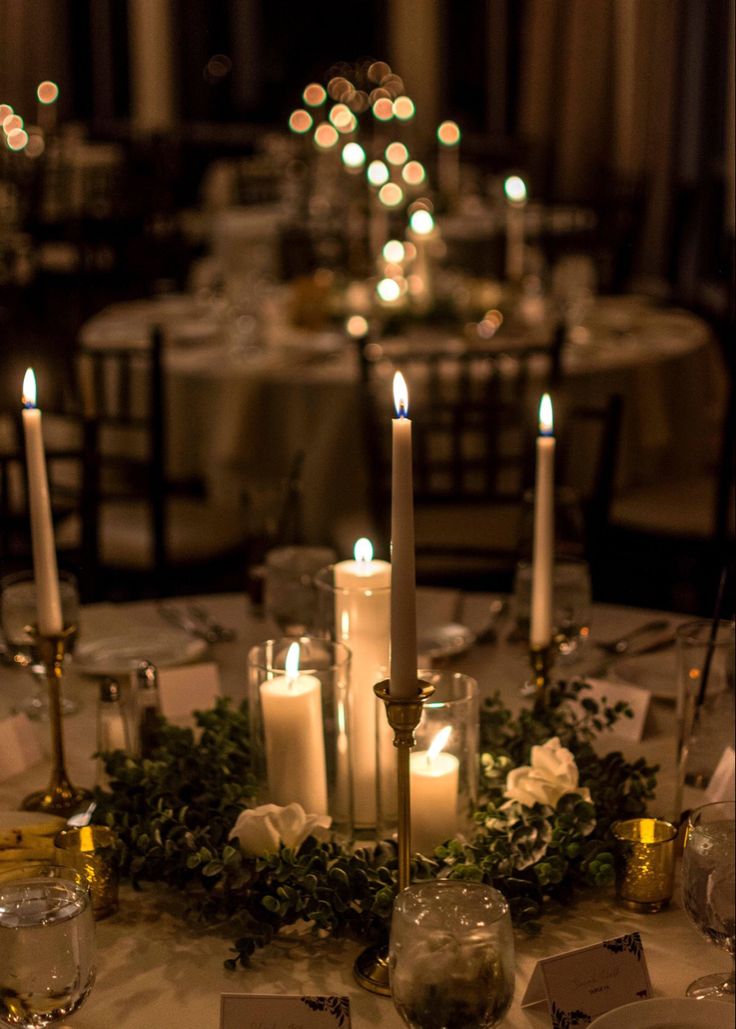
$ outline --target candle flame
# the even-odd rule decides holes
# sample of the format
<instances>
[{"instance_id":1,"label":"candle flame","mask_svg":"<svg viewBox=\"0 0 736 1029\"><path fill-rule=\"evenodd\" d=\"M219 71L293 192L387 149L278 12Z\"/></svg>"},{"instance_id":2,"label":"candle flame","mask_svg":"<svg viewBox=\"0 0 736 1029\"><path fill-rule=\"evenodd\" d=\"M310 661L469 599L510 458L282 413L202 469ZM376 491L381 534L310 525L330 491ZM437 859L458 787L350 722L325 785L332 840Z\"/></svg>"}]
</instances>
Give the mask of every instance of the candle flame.
<instances>
[{"instance_id":1,"label":"candle flame","mask_svg":"<svg viewBox=\"0 0 736 1029\"><path fill-rule=\"evenodd\" d=\"M22 403L25 408L35 408L37 403L37 389L35 375L33 370L30 366L25 373L22 389Z\"/></svg>"},{"instance_id":2,"label":"candle flame","mask_svg":"<svg viewBox=\"0 0 736 1029\"><path fill-rule=\"evenodd\" d=\"M445 747L452 733L452 727L448 725L439 731L434 737L427 751L427 763L431 764Z\"/></svg>"},{"instance_id":3,"label":"candle flame","mask_svg":"<svg viewBox=\"0 0 736 1029\"><path fill-rule=\"evenodd\" d=\"M398 371L394 374L393 385L394 403L398 418L406 418L408 414L408 391L406 383L402 373Z\"/></svg>"},{"instance_id":4,"label":"candle flame","mask_svg":"<svg viewBox=\"0 0 736 1029\"><path fill-rule=\"evenodd\" d=\"M356 561L362 564L366 564L372 561L373 557L373 547L371 542L368 538L362 537L357 540L354 546L354 557Z\"/></svg>"},{"instance_id":5,"label":"candle flame","mask_svg":"<svg viewBox=\"0 0 736 1029\"><path fill-rule=\"evenodd\" d=\"M539 428L540 434L548 436L553 435L553 412L551 399L549 393L544 393L541 399L539 409Z\"/></svg>"},{"instance_id":6,"label":"candle flame","mask_svg":"<svg viewBox=\"0 0 736 1029\"><path fill-rule=\"evenodd\" d=\"M287 677L292 680L298 677L300 660L300 648L298 642L294 641L289 647L285 662L285 669Z\"/></svg>"}]
</instances>

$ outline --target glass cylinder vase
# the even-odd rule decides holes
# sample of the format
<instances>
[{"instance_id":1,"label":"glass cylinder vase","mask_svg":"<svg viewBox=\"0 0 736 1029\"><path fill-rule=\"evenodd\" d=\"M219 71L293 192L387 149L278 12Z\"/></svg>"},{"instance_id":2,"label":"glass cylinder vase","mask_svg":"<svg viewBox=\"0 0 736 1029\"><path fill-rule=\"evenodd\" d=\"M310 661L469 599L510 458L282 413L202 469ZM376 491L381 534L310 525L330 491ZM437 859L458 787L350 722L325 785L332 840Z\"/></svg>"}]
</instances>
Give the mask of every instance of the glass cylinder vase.
<instances>
[{"instance_id":1,"label":"glass cylinder vase","mask_svg":"<svg viewBox=\"0 0 736 1029\"><path fill-rule=\"evenodd\" d=\"M477 804L479 707L477 681L469 676L444 670L429 671L419 670L418 679L433 684L436 693L424 704L420 722L415 732L416 744L410 756L411 820L411 842L413 851L431 854L438 845L459 834L468 835L473 829L473 813ZM381 837L393 835L397 830L397 764L393 736L382 703L376 715L378 775L377 782L378 830Z\"/></svg>"},{"instance_id":2,"label":"glass cylinder vase","mask_svg":"<svg viewBox=\"0 0 736 1029\"><path fill-rule=\"evenodd\" d=\"M376 780L377 768L375 747L377 704L373 687L388 676L390 631L390 566L386 561L343 561L325 568L318 573L315 579L318 593L318 620L319 632L348 646L351 652L349 725L350 729L354 826L360 835L373 834L377 823Z\"/></svg>"},{"instance_id":3,"label":"glass cylinder vase","mask_svg":"<svg viewBox=\"0 0 736 1029\"><path fill-rule=\"evenodd\" d=\"M250 649L248 661L252 759L257 781L259 803L272 803L283 806L297 801L307 814L330 815L334 832L347 838L352 836L352 797L350 760L349 693L350 652L344 643L304 636L297 638L270 639Z\"/></svg>"}]
</instances>

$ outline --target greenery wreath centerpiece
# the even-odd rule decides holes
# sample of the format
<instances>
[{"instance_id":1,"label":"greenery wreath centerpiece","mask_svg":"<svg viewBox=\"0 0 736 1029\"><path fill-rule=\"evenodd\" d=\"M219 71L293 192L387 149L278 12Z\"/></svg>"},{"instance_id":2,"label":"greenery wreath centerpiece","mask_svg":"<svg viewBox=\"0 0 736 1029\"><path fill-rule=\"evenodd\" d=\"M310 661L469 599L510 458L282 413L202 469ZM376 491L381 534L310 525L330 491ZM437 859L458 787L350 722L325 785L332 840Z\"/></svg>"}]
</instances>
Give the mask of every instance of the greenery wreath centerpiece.
<instances>
[{"instance_id":1,"label":"greenery wreath centerpiece","mask_svg":"<svg viewBox=\"0 0 736 1029\"><path fill-rule=\"evenodd\" d=\"M251 765L247 706L233 707L221 700L213 710L196 713L197 733L161 721L150 758L134 759L118 751L104 755L110 789L99 792L96 816L119 835L121 870L137 887L146 882L163 884L186 895L188 917L202 924L219 927L234 937L234 956L225 962L230 968L243 963L284 927L304 921L317 933L355 937L368 942L385 938L397 884L397 847L392 839L357 849L326 837L329 819L305 814L299 806L254 805L256 790ZM625 704L607 706L585 696L586 684L575 682L553 686L546 706L512 715L497 695L485 703L481 715L481 795L472 836L447 841L432 853L413 856L412 882L438 876L483 881L499 889L507 898L515 925L534 933L549 906L568 902L581 890L605 886L614 879L609 827L615 819L641 815L654 792L657 768L640 759L629 764L618 751L600 757L593 748L594 737L631 713Z\"/></svg>"}]
</instances>

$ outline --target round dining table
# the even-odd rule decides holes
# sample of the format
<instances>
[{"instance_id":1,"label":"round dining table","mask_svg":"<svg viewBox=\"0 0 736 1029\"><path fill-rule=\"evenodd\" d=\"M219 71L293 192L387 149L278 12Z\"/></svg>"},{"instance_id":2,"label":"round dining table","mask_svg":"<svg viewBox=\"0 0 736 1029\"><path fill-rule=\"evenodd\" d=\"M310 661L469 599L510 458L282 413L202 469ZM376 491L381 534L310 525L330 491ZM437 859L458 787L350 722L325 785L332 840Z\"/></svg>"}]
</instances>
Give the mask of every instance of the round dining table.
<instances>
[{"instance_id":1,"label":"round dining table","mask_svg":"<svg viewBox=\"0 0 736 1029\"><path fill-rule=\"evenodd\" d=\"M353 978L353 962L362 945L352 940L319 939L297 926L254 955L249 967L230 971L222 963L230 956L227 933L192 928L181 917L181 898L151 883L138 892L123 883L118 914L97 923L97 979L88 1000L78 1012L63 1023L73 1029L97 1029L101 1027L203 1029L219 1026L220 994L343 995L350 998L353 1029L396 1029L403 1024L390 999L365 992ZM546 1006L521 1008L522 997L538 959L636 931L640 933L655 996L680 997L694 977L726 966L728 958L701 938L683 913L678 887L668 908L654 915L635 914L616 905L612 889L603 888L547 915L537 937L516 933L516 984L513 1005L502 1025L515 1029L550 1026ZM653 697L642 742L630 742L611 733L602 735L595 744L601 751L621 750L629 760L641 755L661 766L653 812L671 817L674 800L675 719L674 650L660 654L659 670L671 668L671 698L661 684ZM248 648L272 635L273 625L252 613L244 596L232 594L197 598L216 621L235 630L235 640L213 644L207 654L195 653L218 664L223 692L238 700L245 695ZM527 675L526 647L513 639L511 618L497 622L497 639L474 647L453 659L453 669L477 677L482 696L499 689L506 703L516 710L523 702L519 690ZM80 703L78 711L64 719L69 772L74 783L92 786L95 776L94 752L98 681L75 671L72 659L66 677L67 692ZM111 633L147 636L158 625L169 628L155 600L117 605L99 604L82 608L80 641L93 642ZM651 611L594 604L590 639L614 637L653 617ZM0 808L15 809L27 792L46 784L49 768L47 758L0 783ZM440 625L457 616L460 598L454 591L419 590L418 619L421 626ZM0 718L20 704L33 687L27 671L0 664ZM489 597L471 593L462 599L462 620L472 629L481 630L488 621ZM574 675L601 656L589 641L568 671ZM33 727L48 755L48 724L37 721ZM703 791L686 790L685 805L703 803ZM673 632L681 617L665 615Z\"/></svg>"},{"instance_id":2,"label":"round dining table","mask_svg":"<svg viewBox=\"0 0 736 1029\"><path fill-rule=\"evenodd\" d=\"M307 542L354 540L359 534L371 535L368 471L356 345L340 332L310 330L289 324L288 299L282 290L267 305L267 318L222 313L224 309L190 295L175 295L111 305L92 318L81 330L84 347L145 346L156 323L166 328L165 373L168 477L173 481L204 480L210 498L220 502L284 479L297 451L304 450L302 489L304 534ZM602 407L613 394L623 397L623 415L616 480L618 490L645 484L662 474L698 472L708 462L723 405L724 388L720 354L706 322L689 312L656 306L645 296L598 297L589 304L581 323L570 328L563 354L563 381L576 403ZM448 342L450 335L417 325L408 334L407 343ZM510 351L527 337L501 332L486 345Z\"/></svg>"}]
</instances>

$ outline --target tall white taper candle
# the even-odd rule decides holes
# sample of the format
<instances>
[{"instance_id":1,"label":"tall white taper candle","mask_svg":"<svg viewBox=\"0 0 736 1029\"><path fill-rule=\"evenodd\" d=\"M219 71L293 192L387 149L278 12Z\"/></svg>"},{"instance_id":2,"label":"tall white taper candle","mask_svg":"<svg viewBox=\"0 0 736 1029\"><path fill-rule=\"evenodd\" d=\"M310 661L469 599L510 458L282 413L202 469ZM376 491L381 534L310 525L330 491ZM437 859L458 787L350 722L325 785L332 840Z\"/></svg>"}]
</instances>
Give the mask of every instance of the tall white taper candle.
<instances>
[{"instance_id":1,"label":"tall white taper candle","mask_svg":"<svg viewBox=\"0 0 736 1029\"><path fill-rule=\"evenodd\" d=\"M414 697L417 693L417 652L414 518L413 512L412 441L412 426L408 415L408 391L402 374L396 371L393 384L394 398L397 415L392 424L391 593L390 694L400 698Z\"/></svg>"},{"instance_id":2,"label":"tall white taper candle","mask_svg":"<svg viewBox=\"0 0 736 1029\"><path fill-rule=\"evenodd\" d=\"M535 492L530 643L532 647L545 647L551 642L552 628L554 545L554 464L555 444L551 398L546 392L541 399L539 411L539 433L536 443L536 481Z\"/></svg>"},{"instance_id":3,"label":"tall white taper candle","mask_svg":"<svg viewBox=\"0 0 736 1029\"><path fill-rule=\"evenodd\" d=\"M44 636L59 634L63 628L63 622L59 588L58 573L46 463L42 432L42 413L36 406L36 380L32 369L28 367L23 381L22 412L26 452L34 573L36 587L38 630Z\"/></svg>"}]
</instances>

